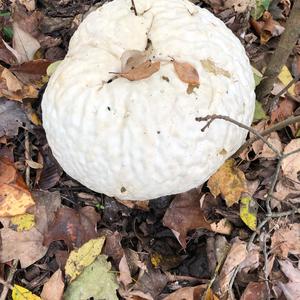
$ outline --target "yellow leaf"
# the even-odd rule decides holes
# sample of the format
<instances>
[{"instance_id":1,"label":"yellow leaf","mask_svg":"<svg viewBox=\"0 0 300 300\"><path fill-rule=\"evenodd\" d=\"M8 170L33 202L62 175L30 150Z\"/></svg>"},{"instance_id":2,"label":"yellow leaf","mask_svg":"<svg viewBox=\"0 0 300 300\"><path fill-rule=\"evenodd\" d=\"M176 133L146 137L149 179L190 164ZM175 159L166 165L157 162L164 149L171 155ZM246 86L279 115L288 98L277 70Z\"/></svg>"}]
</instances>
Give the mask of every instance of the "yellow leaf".
<instances>
[{"instance_id":1,"label":"yellow leaf","mask_svg":"<svg viewBox=\"0 0 300 300\"><path fill-rule=\"evenodd\" d=\"M210 287L209 287L205 293L204 300L219 300L219 298L215 295Z\"/></svg>"},{"instance_id":2,"label":"yellow leaf","mask_svg":"<svg viewBox=\"0 0 300 300\"><path fill-rule=\"evenodd\" d=\"M216 198L220 193L225 200L227 205L227 206L231 206L239 201L242 192L246 192L246 184L245 177L244 173L235 166L235 162L233 159L229 159L223 164L215 174L211 176L208 182L208 186L211 192Z\"/></svg>"},{"instance_id":3,"label":"yellow leaf","mask_svg":"<svg viewBox=\"0 0 300 300\"><path fill-rule=\"evenodd\" d=\"M72 281L78 277L84 269L86 267L93 263L96 258L100 255L105 239L105 237L101 237L96 239L92 239L83 245L78 249L71 252L65 266L65 273L69 280Z\"/></svg>"},{"instance_id":4,"label":"yellow leaf","mask_svg":"<svg viewBox=\"0 0 300 300\"><path fill-rule=\"evenodd\" d=\"M253 198L249 196L245 196L241 198L240 205L240 217L243 221L250 229L254 231L256 230L257 222L257 213L258 205L254 199L251 199Z\"/></svg>"},{"instance_id":5,"label":"yellow leaf","mask_svg":"<svg viewBox=\"0 0 300 300\"><path fill-rule=\"evenodd\" d=\"M155 252L151 254L151 259L150 259L152 264L155 268L159 267L162 260L162 255L156 252Z\"/></svg>"},{"instance_id":6,"label":"yellow leaf","mask_svg":"<svg viewBox=\"0 0 300 300\"><path fill-rule=\"evenodd\" d=\"M279 75L278 74L278 78L286 87L293 79L293 78L290 72L286 66L283 66L283 67ZM296 95L294 91L295 86L293 83L292 85L288 90L289 94L293 96L297 96Z\"/></svg>"},{"instance_id":7,"label":"yellow leaf","mask_svg":"<svg viewBox=\"0 0 300 300\"><path fill-rule=\"evenodd\" d=\"M11 220L11 225L16 228L16 230L17 232L26 231L30 230L35 224L34 215L32 214L26 214L28 213L21 215L12 217Z\"/></svg>"},{"instance_id":8,"label":"yellow leaf","mask_svg":"<svg viewBox=\"0 0 300 300\"><path fill-rule=\"evenodd\" d=\"M47 71L47 76L50 77L55 71L59 65L60 63L61 65L62 60L57 60L59 61L54 62L48 66Z\"/></svg>"},{"instance_id":9,"label":"yellow leaf","mask_svg":"<svg viewBox=\"0 0 300 300\"><path fill-rule=\"evenodd\" d=\"M12 299L15 300L42 300L40 297L30 292L30 291L23 287L15 284L12 291Z\"/></svg>"}]
</instances>

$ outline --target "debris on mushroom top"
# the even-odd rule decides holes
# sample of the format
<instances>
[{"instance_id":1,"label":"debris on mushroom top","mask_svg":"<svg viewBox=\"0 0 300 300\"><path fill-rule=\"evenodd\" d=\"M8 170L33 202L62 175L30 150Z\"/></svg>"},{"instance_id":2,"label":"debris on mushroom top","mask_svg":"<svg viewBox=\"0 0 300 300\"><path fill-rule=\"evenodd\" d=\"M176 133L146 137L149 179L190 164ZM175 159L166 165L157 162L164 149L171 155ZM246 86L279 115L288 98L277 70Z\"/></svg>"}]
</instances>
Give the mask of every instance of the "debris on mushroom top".
<instances>
[{"instance_id":1,"label":"debris on mushroom top","mask_svg":"<svg viewBox=\"0 0 300 300\"><path fill-rule=\"evenodd\" d=\"M200 132L204 122L196 122L194 118L214 114L226 115L249 126L252 120L255 102L253 77L249 61L240 42L222 22L206 10L198 7L186 0L135 0L133 10L131 0L114 0L89 14L72 37L67 56L51 77L42 102L44 127L54 155L65 171L72 177L93 190L122 199L137 200L151 199L165 195L183 192L201 184L218 169L220 165L240 147L247 134L245 130L221 120L214 121L205 132Z\"/></svg>"}]
</instances>

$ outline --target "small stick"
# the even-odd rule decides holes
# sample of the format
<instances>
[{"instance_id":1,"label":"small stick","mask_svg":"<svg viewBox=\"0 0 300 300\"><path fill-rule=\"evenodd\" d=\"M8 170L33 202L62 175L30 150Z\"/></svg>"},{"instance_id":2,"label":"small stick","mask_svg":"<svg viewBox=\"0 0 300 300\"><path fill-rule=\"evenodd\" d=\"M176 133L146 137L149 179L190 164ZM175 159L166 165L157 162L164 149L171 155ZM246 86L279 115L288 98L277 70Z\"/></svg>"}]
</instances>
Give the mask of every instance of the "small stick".
<instances>
[{"instance_id":1,"label":"small stick","mask_svg":"<svg viewBox=\"0 0 300 300\"><path fill-rule=\"evenodd\" d=\"M227 116L219 115L209 115L205 117L196 117L195 120L200 122L201 121L207 121L207 124L200 130L203 131L210 126L210 125L214 120L219 119L225 120L234 124L240 127L249 131L255 135L260 139L275 153L279 156L281 156L281 153L271 144L258 132L254 129L239 122Z\"/></svg>"},{"instance_id":2,"label":"small stick","mask_svg":"<svg viewBox=\"0 0 300 300\"><path fill-rule=\"evenodd\" d=\"M29 134L27 130L25 130L25 160L27 161L31 160L30 153L30 145ZM30 187L30 166L29 166L26 161L25 164L26 162L25 178L27 186Z\"/></svg>"},{"instance_id":3,"label":"small stick","mask_svg":"<svg viewBox=\"0 0 300 300\"><path fill-rule=\"evenodd\" d=\"M7 278L6 283L3 287L2 294L1 292L0 300L6 300L7 298L7 294L9 290L10 289L12 288L11 283L13 279L18 264L18 260L17 259L13 261L13 264L9 271L8 277Z\"/></svg>"},{"instance_id":4,"label":"small stick","mask_svg":"<svg viewBox=\"0 0 300 300\"><path fill-rule=\"evenodd\" d=\"M133 9L135 15L137 16L137 12L136 7L134 1L135 0L131 0L132 5L132 9Z\"/></svg>"},{"instance_id":5,"label":"small stick","mask_svg":"<svg viewBox=\"0 0 300 300\"><path fill-rule=\"evenodd\" d=\"M264 232L263 237L263 248L264 262L264 266L263 270L265 283L267 292L267 300L270 300L270 289L268 276L267 271L268 273L268 256L267 251L266 236L266 232Z\"/></svg>"}]
</instances>

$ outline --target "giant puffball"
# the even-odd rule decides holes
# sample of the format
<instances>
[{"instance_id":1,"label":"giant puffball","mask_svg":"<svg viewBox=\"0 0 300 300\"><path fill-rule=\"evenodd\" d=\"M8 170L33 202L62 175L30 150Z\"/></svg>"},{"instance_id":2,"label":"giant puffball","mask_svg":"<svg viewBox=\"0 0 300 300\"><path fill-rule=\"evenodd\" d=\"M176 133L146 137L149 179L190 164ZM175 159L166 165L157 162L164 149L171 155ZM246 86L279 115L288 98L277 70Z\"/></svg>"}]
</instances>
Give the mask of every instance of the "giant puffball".
<instances>
[{"instance_id":1,"label":"giant puffball","mask_svg":"<svg viewBox=\"0 0 300 300\"><path fill-rule=\"evenodd\" d=\"M195 118L215 114L228 116L246 125L251 125L255 105L254 82L252 71L244 49L237 37L218 19L208 11L185 0L114 0L91 12L80 25L71 39L67 55L51 77L42 100L43 122L49 144L55 157L67 174L92 190L121 199L142 200L184 192L203 183L239 148L246 138L247 131L224 120L215 120L205 131L201 131L206 122L197 122ZM134 80L124 77L124 56L128 56L125 65L137 53L147 56L147 61L152 65L159 62L159 68L146 78ZM174 65L182 66L181 71L190 66L199 75L199 84L192 84L183 80Z\"/></svg>"}]
</instances>

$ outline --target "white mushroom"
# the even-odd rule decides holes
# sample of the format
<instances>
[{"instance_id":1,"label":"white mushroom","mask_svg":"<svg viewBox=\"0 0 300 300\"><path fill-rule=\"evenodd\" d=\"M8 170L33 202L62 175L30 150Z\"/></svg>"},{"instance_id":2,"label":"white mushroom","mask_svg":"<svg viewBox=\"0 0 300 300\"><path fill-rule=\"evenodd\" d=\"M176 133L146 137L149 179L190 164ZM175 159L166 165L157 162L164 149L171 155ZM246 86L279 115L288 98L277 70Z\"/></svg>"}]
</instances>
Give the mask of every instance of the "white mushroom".
<instances>
[{"instance_id":1,"label":"white mushroom","mask_svg":"<svg viewBox=\"0 0 300 300\"><path fill-rule=\"evenodd\" d=\"M71 39L68 54L51 77L42 102L44 126L49 144L57 160L68 174L92 190L122 199L137 200L152 199L160 196L184 192L205 182L244 142L247 131L223 120L215 120L204 133L200 130L206 122L197 122L194 118L214 114L226 115L247 125L251 124L255 105L254 82L249 61L240 42L224 24L209 12L183 0L134 0L137 16L130 0L115 0L104 5L87 16ZM117 75L124 70L124 58L132 49L134 53L144 53L153 63L160 62L159 68L149 77L133 81ZM200 83L191 87L175 72L174 61L179 64L184 63L197 71Z\"/></svg>"}]
</instances>

